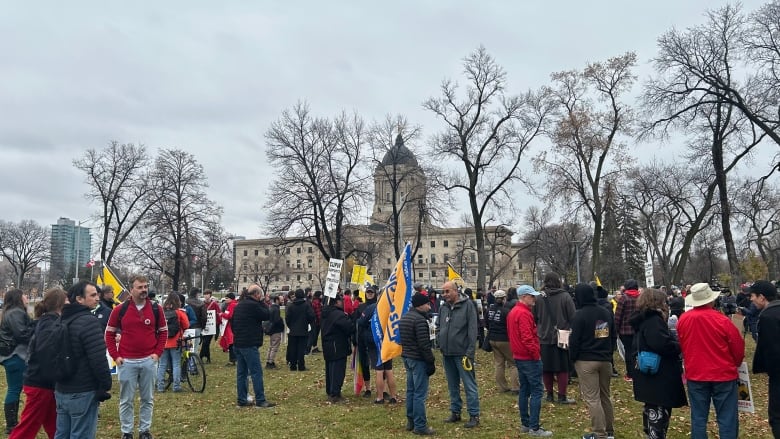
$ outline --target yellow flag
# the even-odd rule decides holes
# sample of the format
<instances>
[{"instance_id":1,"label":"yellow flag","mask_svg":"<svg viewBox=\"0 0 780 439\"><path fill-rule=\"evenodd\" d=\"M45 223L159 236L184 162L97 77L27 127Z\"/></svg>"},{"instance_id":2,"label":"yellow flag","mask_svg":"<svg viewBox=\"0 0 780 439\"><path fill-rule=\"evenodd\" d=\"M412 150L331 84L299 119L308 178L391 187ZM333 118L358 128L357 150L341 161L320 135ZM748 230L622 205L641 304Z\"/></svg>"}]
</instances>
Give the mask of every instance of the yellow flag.
<instances>
[{"instance_id":1,"label":"yellow flag","mask_svg":"<svg viewBox=\"0 0 780 439\"><path fill-rule=\"evenodd\" d=\"M390 276L377 302L376 310L371 320L371 325L374 341L377 346L378 357L376 367L393 358L401 355L400 334L398 325L402 316L411 308L411 299L413 291L412 284L411 244L407 243L403 253L397 263L395 270Z\"/></svg>"},{"instance_id":2,"label":"yellow flag","mask_svg":"<svg viewBox=\"0 0 780 439\"><path fill-rule=\"evenodd\" d=\"M595 281L597 286L602 286L602 284L597 273L594 272Z\"/></svg>"},{"instance_id":3,"label":"yellow flag","mask_svg":"<svg viewBox=\"0 0 780 439\"><path fill-rule=\"evenodd\" d=\"M362 281L359 287L359 296L364 304L366 299L365 294L366 289L374 284L374 280L372 275L365 274L365 266L363 272Z\"/></svg>"},{"instance_id":4,"label":"yellow flag","mask_svg":"<svg viewBox=\"0 0 780 439\"><path fill-rule=\"evenodd\" d=\"M96 282L98 286L112 285L114 292L114 303L121 303L121 300L118 299L123 291L126 291L125 287L122 284L118 279L113 273L107 265L103 265L102 270Z\"/></svg>"},{"instance_id":5,"label":"yellow flag","mask_svg":"<svg viewBox=\"0 0 780 439\"><path fill-rule=\"evenodd\" d=\"M448 261L448 273L447 278L448 276L448 281L454 281L457 285L462 286L463 284L463 280L460 274L456 272L452 266Z\"/></svg>"}]
</instances>

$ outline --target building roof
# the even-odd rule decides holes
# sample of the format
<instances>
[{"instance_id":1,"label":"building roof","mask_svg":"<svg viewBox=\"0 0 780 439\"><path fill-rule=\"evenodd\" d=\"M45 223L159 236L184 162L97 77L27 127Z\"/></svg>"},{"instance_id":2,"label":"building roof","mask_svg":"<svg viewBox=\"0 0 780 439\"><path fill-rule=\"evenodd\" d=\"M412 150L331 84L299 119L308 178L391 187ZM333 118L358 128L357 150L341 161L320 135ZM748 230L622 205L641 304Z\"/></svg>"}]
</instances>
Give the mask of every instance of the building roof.
<instances>
[{"instance_id":1,"label":"building roof","mask_svg":"<svg viewBox=\"0 0 780 439\"><path fill-rule=\"evenodd\" d=\"M405 145L401 134L398 134L394 145L390 150L389 149L382 160L381 164L382 166L399 165L404 165L419 166L415 156Z\"/></svg>"}]
</instances>

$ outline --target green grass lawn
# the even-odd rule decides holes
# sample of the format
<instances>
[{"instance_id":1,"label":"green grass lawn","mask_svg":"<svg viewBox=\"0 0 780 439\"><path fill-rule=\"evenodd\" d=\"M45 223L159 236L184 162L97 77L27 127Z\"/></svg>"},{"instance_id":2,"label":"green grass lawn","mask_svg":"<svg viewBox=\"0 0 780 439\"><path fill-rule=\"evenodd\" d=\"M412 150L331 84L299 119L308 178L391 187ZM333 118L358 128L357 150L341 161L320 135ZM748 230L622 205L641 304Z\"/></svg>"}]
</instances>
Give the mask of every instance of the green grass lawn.
<instances>
[{"instance_id":1,"label":"green grass lawn","mask_svg":"<svg viewBox=\"0 0 780 439\"><path fill-rule=\"evenodd\" d=\"M201 394L187 392L156 394L152 433L157 438L238 438L259 437L282 438L378 438L413 437L405 429L405 408L403 400L395 405L375 405L370 398L355 396L352 391L352 371L348 370L343 394L349 399L346 403L331 405L327 403L324 388L324 362L321 354L314 354L306 357L308 371L292 372L285 368L263 371L267 398L279 405L271 409L236 408L235 367L226 366L227 356L216 344L212 347L213 363L206 366L208 378L206 391ZM437 431L437 437L468 437L501 438L520 437L516 395L497 393L493 377L492 354L478 351L476 367L481 407L481 426L473 430L463 428L462 423L453 425L442 423L449 413L447 389L440 357L437 352L437 372L432 378L427 406L428 423ZM590 422L586 407L580 400L576 380L568 395L577 399L577 404L571 406L543 403L541 424L559 438L577 438L589 431ZM630 384L618 378L612 380L612 393L615 410L616 438L644 438L641 428L642 417L641 405L634 401ZM752 376L753 395L756 400L756 414L740 414L740 438L772 438L766 419L766 376ZM120 438L118 414L118 383L114 378L113 398L102 404L97 438ZM689 438L689 409L674 410L669 438ZM405 374L399 358L394 364L400 397L405 398ZM713 411L710 417L710 437L717 437ZM754 344L748 336L747 359L751 363ZM276 360L283 365L285 344ZM264 365L267 348L267 342L260 354ZM618 361L618 370L623 370L622 362ZM5 387L4 376L0 386Z\"/></svg>"}]
</instances>

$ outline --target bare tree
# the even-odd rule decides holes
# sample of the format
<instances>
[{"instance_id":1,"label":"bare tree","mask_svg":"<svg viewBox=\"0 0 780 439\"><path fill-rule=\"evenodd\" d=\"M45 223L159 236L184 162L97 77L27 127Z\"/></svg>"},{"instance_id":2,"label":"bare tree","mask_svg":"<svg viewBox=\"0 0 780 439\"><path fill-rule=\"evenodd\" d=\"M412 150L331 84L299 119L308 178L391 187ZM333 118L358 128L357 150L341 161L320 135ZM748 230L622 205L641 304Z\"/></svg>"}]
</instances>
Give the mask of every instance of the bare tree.
<instances>
[{"instance_id":1,"label":"bare tree","mask_svg":"<svg viewBox=\"0 0 780 439\"><path fill-rule=\"evenodd\" d=\"M313 118L307 104L299 103L291 110L285 110L279 120L274 123L266 133L268 159L277 171L271 186L266 206L268 213L267 229L270 234L281 238L288 242L305 242L313 244L326 260L344 257L343 241L345 225L358 215L360 205L365 199L366 193L365 182L367 177L359 172L364 163L367 145L367 136L363 121L356 115L348 116L344 113L333 120Z\"/></svg>"},{"instance_id":2,"label":"bare tree","mask_svg":"<svg viewBox=\"0 0 780 439\"><path fill-rule=\"evenodd\" d=\"M529 91L521 95L511 95L506 92L506 73L483 46L464 58L463 65L466 82L464 97L458 98L459 86L450 80L443 81L440 88L441 96L430 98L422 105L441 119L445 125L445 130L433 138L432 153L435 160L454 160L463 166L460 171L453 171L443 177L441 183L446 190L461 190L467 195L475 230L478 259L477 287L484 287L486 278L486 246L484 234L485 220L490 209L512 209L512 198L510 192L513 183L523 180L517 171L526 150L542 131L552 108L548 90Z\"/></svg>"},{"instance_id":3,"label":"bare tree","mask_svg":"<svg viewBox=\"0 0 780 439\"><path fill-rule=\"evenodd\" d=\"M780 222L780 189L775 185L771 185L764 179L754 182L745 178L737 188L734 203L734 216L738 225L744 230L745 240L744 254L746 250L752 249L756 250L767 267L771 279L777 279L780 275Z\"/></svg>"},{"instance_id":4,"label":"bare tree","mask_svg":"<svg viewBox=\"0 0 780 439\"><path fill-rule=\"evenodd\" d=\"M110 266L115 254L148 212L155 200L155 195L149 181L149 158L144 145L123 144L113 141L102 150L89 149L79 159L72 161L75 167L85 173L89 190L85 196L100 206L99 216L101 233L101 244L100 257L105 264Z\"/></svg>"},{"instance_id":5,"label":"bare tree","mask_svg":"<svg viewBox=\"0 0 780 439\"><path fill-rule=\"evenodd\" d=\"M48 228L40 225L32 220L23 220L18 223L0 220L0 252L12 267L16 277L16 286L22 289L24 276L40 263L48 259L50 254L50 234Z\"/></svg>"},{"instance_id":6,"label":"bare tree","mask_svg":"<svg viewBox=\"0 0 780 439\"><path fill-rule=\"evenodd\" d=\"M584 264L593 242L583 222L571 220L557 223L550 222L550 211L540 211L536 209L531 209L526 216L526 231L521 240L524 244L525 255L533 260L533 269L535 277L538 269L542 267L560 274L570 283L576 279L577 265L577 247L579 245L580 269Z\"/></svg>"},{"instance_id":7,"label":"bare tree","mask_svg":"<svg viewBox=\"0 0 780 439\"><path fill-rule=\"evenodd\" d=\"M192 276L197 244L220 219L221 209L208 199L205 191L208 186L203 169L192 154L182 150L167 149L162 151L155 161L152 184L158 198L143 220L143 230L139 230L134 241L134 247L148 262L150 268L161 272L171 280L173 289L178 290L182 284L192 288Z\"/></svg>"},{"instance_id":8,"label":"bare tree","mask_svg":"<svg viewBox=\"0 0 780 439\"><path fill-rule=\"evenodd\" d=\"M622 102L624 95L629 92L635 80L632 70L636 63L636 55L631 52L602 62L589 64L583 71L566 71L553 74L554 92L558 113L554 120L551 135L553 147L550 151L541 153L535 162L546 172L547 199L557 201L569 207L571 214L584 209L592 220L593 234L592 272L599 271L602 232L606 199L603 194L605 186L622 172L628 160L624 138L633 134L635 118L630 106Z\"/></svg>"}]
</instances>

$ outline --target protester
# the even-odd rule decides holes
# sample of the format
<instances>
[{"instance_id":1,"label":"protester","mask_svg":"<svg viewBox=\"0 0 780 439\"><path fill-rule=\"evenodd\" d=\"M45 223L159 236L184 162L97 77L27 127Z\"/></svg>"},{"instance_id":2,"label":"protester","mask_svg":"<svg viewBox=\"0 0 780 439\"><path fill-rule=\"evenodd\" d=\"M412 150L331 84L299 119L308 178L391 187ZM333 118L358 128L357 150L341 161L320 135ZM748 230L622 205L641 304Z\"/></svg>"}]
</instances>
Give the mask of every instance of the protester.
<instances>
[{"instance_id":1,"label":"protester","mask_svg":"<svg viewBox=\"0 0 780 439\"><path fill-rule=\"evenodd\" d=\"M323 303L322 302L322 292L319 291L314 292L310 303L315 315L314 321L310 325L309 336L306 354L321 352L317 345L321 328Z\"/></svg>"},{"instance_id":2,"label":"protester","mask_svg":"<svg viewBox=\"0 0 780 439\"><path fill-rule=\"evenodd\" d=\"M57 382L55 386L55 396L57 409L56 433L55 438L95 438L97 431L99 402L109 399L112 386L112 380L105 354L106 347L100 322L91 314L91 310L98 305L99 297L97 286L91 282L82 281L71 287L68 292L68 303L62 308L62 320L68 322L68 333L74 369L74 373L62 381ZM141 434L141 439L152 437Z\"/></svg>"},{"instance_id":3,"label":"protester","mask_svg":"<svg viewBox=\"0 0 780 439\"><path fill-rule=\"evenodd\" d=\"M93 310L93 314L97 317L104 331L108 323L109 316L115 305L114 298L114 293L113 286L109 285L103 285L99 290L100 299L97 307Z\"/></svg>"},{"instance_id":4,"label":"protester","mask_svg":"<svg viewBox=\"0 0 780 439\"><path fill-rule=\"evenodd\" d=\"M576 310L573 299L566 289L564 289L558 274L554 272L550 272L545 276L542 294L532 310L538 323L538 331L541 347L541 355L543 367L543 380L547 395L547 401L562 404L572 404L576 401L567 397L567 387L569 379L570 361L568 350L558 346L557 329L564 330L569 330ZM557 399L554 394L553 380L557 381Z\"/></svg>"},{"instance_id":5,"label":"protester","mask_svg":"<svg viewBox=\"0 0 780 439\"><path fill-rule=\"evenodd\" d=\"M280 310L281 296L278 295L273 298L270 308L269 327L269 350L267 356L266 368L271 369L277 369L275 359L280 346L285 327L284 322L281 317Z\"/></svg>"},{"instance_id":6,"label":"protester","mask_svg":"<svg viewBox=\"0 0 780 439\"><path fill-rule=\"evenodd\" d=\"M667 296L657 289L645 289L640 295L636 303L637 309L629 321L635 332L634 338L635 350L652 352L660 356L660 364L657 374L647 374L637 370L633 380L634 399L643 403L643 430L648 439L666 439L673 408L688 405L682 380L682 370L680 356L680 346L676 338L669 329L667 322L671 311L667 303Z\"/></svg>"},{"instance_id":7,"label":"protester","mask_svg":"<svg viewBox=\"0 0 780 439\"><path fill-rule=\"evenodd\" d=\"M132 439L134 426L134 402L136 389L140 397L139 420L139 439L152 439L151 428L153 420L154 390L154 383L157 367L157 363L167 341L167 325L162 307L155 305L148 299L148 280L145 276L135 275L130 278L130 298L121 305L113 309L105 333L105 344L110 355L116 363L120 390L119 413L121 431L124 439ZM117 331L121 331L121 341L117 347Z\"/></svg>"},{"instance_id":8,"label":"protester","mask_svg":"<svg viewBox=\"0 0 780 439\"><path fill-rule=\"evenodd\" d=\"M406 372L407 389L406 394L406 411L407 423L406 430L418 435L434 435L435 431L428 425L425 406L428 393L429 377L435 373L435 358L433 354L427 317L431 307L428 297L418 292L412 296L412 309L403 315L399 323L399 329L400 343L402 347L402 356Z\"/></svg>"},{"instance_id":9,"label":"protester","mask_svg":"<svg viewBox=\"0 0 780 439\"><path fill-rule=\"evenodd\" d=\"M267 400L265 394L263 374L259 351L263 343L262 322L269 319L270 313L263 301L264 292L259 285L253 284L243 293L234 310L232 318L233 322L234 344L234 349L236 357L237 404L240 408L253 405L248 399L247 377L251 377L254 394L254 406L260 408L273 408L276 404Z\"/></svg>"},{"instance_id":10,"label":"protester","mask_svg":"<svg viewBox=\"0 0 780 439\"><path fill-rule=\"evenodd\" d=\"M216 317L215 322L215 327L218 335L218 333L221 323L221 311L218 302L213 298L213 294L211 290L206 290L204 293L204 305L206 309L207 317L209 312L213 311ZM211 343L216 334L210 334L208 335L203 335L199 356L207 363L211 364L211 352L210 354Z\"/></svg>"},{"instance_id":11,"label":"protester","mask_svg":"<svg viewBox=\"0 0 780 439\"><path fill-rule=\"evenodd\" d=\"M575 286L575 298L580 308L575 314L571 324L572 332L570 336L569 347L570 355L576 369L582 398L588 408L591 420L592 433L584 435L582 439L604 439L614 435L614 412L610 394L610 384L612 367L611 362L615 334L612 313L603 306L598 305L594 289L588 284L580 283Z\"/></svg>"},{"instance_id":12,"label":"protester","mask_svg":"<svg viewBox=\"0 0 780 439\"><path fill-rule=\"evenodd\" d=\"M224 311L219 315L221 320L225 323L225 329L220 338L219 342L224 352L228 352L229 356L229 360L226 366L236 366L236 357L234 347L234 334L232 321L234 309L238 305L234 293L231 292L226 295L226 306Z\"/></svg>"},{"instance_id":13,"label":"protester","mask_svg":"<svg viewBox=\"0 0 780 439\"><path fill-rule=\"evenodd\" d=\"M691 415L691 439L703 439L707 437L707 424L710 405L714 405L719 431L719 438L724 439L737 439L739 430L739 420L737 415L738 387L738 368L744 358L744 341L736 327L731 320L716 310L712 304L720 295L711 289L707 283L699 283L692 286L686 299L686 305L694 307L679 318L677 329L684 361Z\"/></svg>"},{"instance_id":14,"label":"protester","mask_svg":"<svg viewBox=\"0 0 780 439\"><path fill-rule=\"evenodd\" d=\"M752 302L761 310L758 326L758 337L753 362L753 373L768 373L768 417L774 438L780 438L780 346L777 341L780 337L780 300L778 300L776 287L766 280L760 280L753 283L748 289Z\"/></svg>"},{"instance_id":15,"label":"protester","mask_svg":"<svg viewBox=\"0 0 780 439\"><path fill-rule=\"evenodd\" d=\"M672 290L669 296L668 301L670 312L670 314L676 316L678 319L684 311L685 305L685 300L680 294L679 290Z\"/></svg>"},{"instance_id":16,"label":"protester","mask_svg":"<svg viewBox=\"0 0 780 439\"><path fill-rule=\"evenodd\" d=\"M615 312L615 327L621 342L624 348L625 356L624 360L626 369L624 380L630 383L633 379L636 353L633 342L634 330L630 323L630 318L636 309L636 301L639 296L639 291L638 282L633 279L628 279L624 284L624 290L619 299L617 305Z\"/></svg>"},{"instance_id":17,"label":"protester","mask_svg":"<svg viewBox=\"0 0 780 439\"><path fill-rule=\"evenodd\" d=\"M288 346L287 348L290 353L290 371L306 371L305 359L305 355L309 338L309 325L313 324L315 320L315 316L313 308L305 299L305 293L303 289L297 289L294 294L295 299L286 309L285 321L289 329L288 338Z\"/></svg>"},{"instance_id":18,"label":"protester","mask_svg":"<svg viewBox=\"0 0 780 439\"><path fill-rule=\"evenodd\" d=\"M182 306L188 306L193 312L195 319L190 321L189 329L193 331L195 338L192 339L192 346L193 352L199 352L200 350L201 337L202 331L206 324L207 317L205 303L198 298L201 289L194 287L189 292L187 300Z\"/></svg>"},{"instance_id":19,"label":"protester","mask_svg":"<svg viewBox=\"0 0 780 439\"><path fill-rule=\"evenodd\" d=\"M541 404L543 395L541 350L536 321L532 310L540 293L527 285L521 285L517 287L518 300L507 318L507 331L511 349L518 373L520 388L518 398L518 406L521 424L520 432L537 437L547 437L552 436L552 432L541 427L540 420Z\"/></svg>"},{"instance_id":20,"label":"protester","mask_svg":"<svg viewBox=\"0 0 780 439\"><path fill-rule=\"evenodd\" d=\"M473 303L466 295L459 293L457 287L453 281L447 281L442 287L444 302L440 310L439 323L439 331L437 337L438 344L442 353L450 400L450 415L444 422L459 422L461 418L462 401L460 393L460 385L462 381L466 397L469 420L463 427L472 428L480 425L480 407L478 391L474 368L474 360L477 338L477 316Z\"/></svg>"},{"instance_id":21,"label":"protester","mask_svg":"<svg viewBox=\"0 0 780 439\"><path fill-rule=\"evenodd\" d=\"M364 384L363 397L367 398L371 397L370 382L372 366L369 360L369 349L375 345L369 319L364 317L367 309L375 309L377 300L375 288L371 287L365 289L366 302L358 305L357 309L353 314L353 319L356 323L357 331L357 340L356 347L361 370L356 370L355 373L361 373L363 378ZM377 395L382 395L382 391L378 391Z\"/></svg>"},{"instance_id":22,"label":"protester","mask_svg":"<svg viewBox=\"0 0 780 439\"><path fill-rule=\"evenodd\" d=\"M397 389L393 371L393 364L392 359L385 362L381 362L381 352L379 352L373 338L373 333L371 330L371 320L376 311L376 302L365 307L358 320L357 326L363 330L365 336L367 332L366 341L368 362L371 369L375 370L376 396L374 404L383 404L386 400L394 405L397 401Z\"/></svg>"},{"instance_id":23,"label":"protester","mask_svg":"<svg viewBox=\"0 0 780 439\"><path fill-rule=\"evenodd\" d=\"M54 388L54 382L42 376L41 371L41 359L36 353L37 338L33 335L28 347L27 367L24 374L23 391L25 395L25 403L19 423L15 426L9 435L9 439L19 439L34 438L42 427L50 439L55 436L57 415ZM58 319L63 307L67 301L67 294L64 290L58 288L47 291L42 300L35 306L34 313L36 329L39 325L46 325Z\"/></svg>"},{"instance_id":24,"label":"protester","mask_svg":"<svg viewBox=\"0 0 780 439\"><path fill-rule=\"evenodd\" d=\"M489 306L487 324L488 322L488 340L492 349L494 363L496 384L501 392L511 392L516 394L519 390L518 378L511 350L507 333L506 319L511 309L506 303L507 293L503 290L497 290L493 293L494 299L494 303ZM511 385L507 382L506 375L507 369L509 373Z\"/></svg>"},{"instance_id":25,"label":"protester","mask_svg":"<svg viewBox=\"0 0 780 439\"><path fill-rule=\"evenodd\" d=\"M164 313L168 322L171 319L177 319L179 329L175 334L171 334L172 328L168 324L168 336L164 350L158 364L156 385L157 391L161 393L165 391L165 373L169 366L172 372L172 382L173 392L181 392L181 351L182 347L180 343L183 332L189 328L189 320L186 314L180 307L180 297L176 294L169 294L166 299L163 305Z\"/></svg>"},{"instance_id":26,"label":"protester","mask_svg":"<svg viewBox=\"0 0 780 439\"><path fill-rule=\"evenodd\" d=\"M6 434L10 433L18 423L18 415L19 403L28 352L28 344L30 340L33 321L27 313L28 296L18 289L13 289L5 293L4 298L2 317L0 321L0 342L4 351L0 351L0 364L4 366L7 388L4 403L4 412L6 423Z\"/></svg>"},{"instance_id":27,"label":"protester","mask_svg":"<svg viewBox=\"0 0 780 439\"><path fill-rule=\"evenodd\" d=\"M342 402L344 399L341 392L345 377L347 359L351 351L350 340L356 328L343 310L343 299L340 295L335 298L322 310L322 336L323 356L325 361L326 387L329 402L334 403Z\"/></svg>"}]
</instances>

